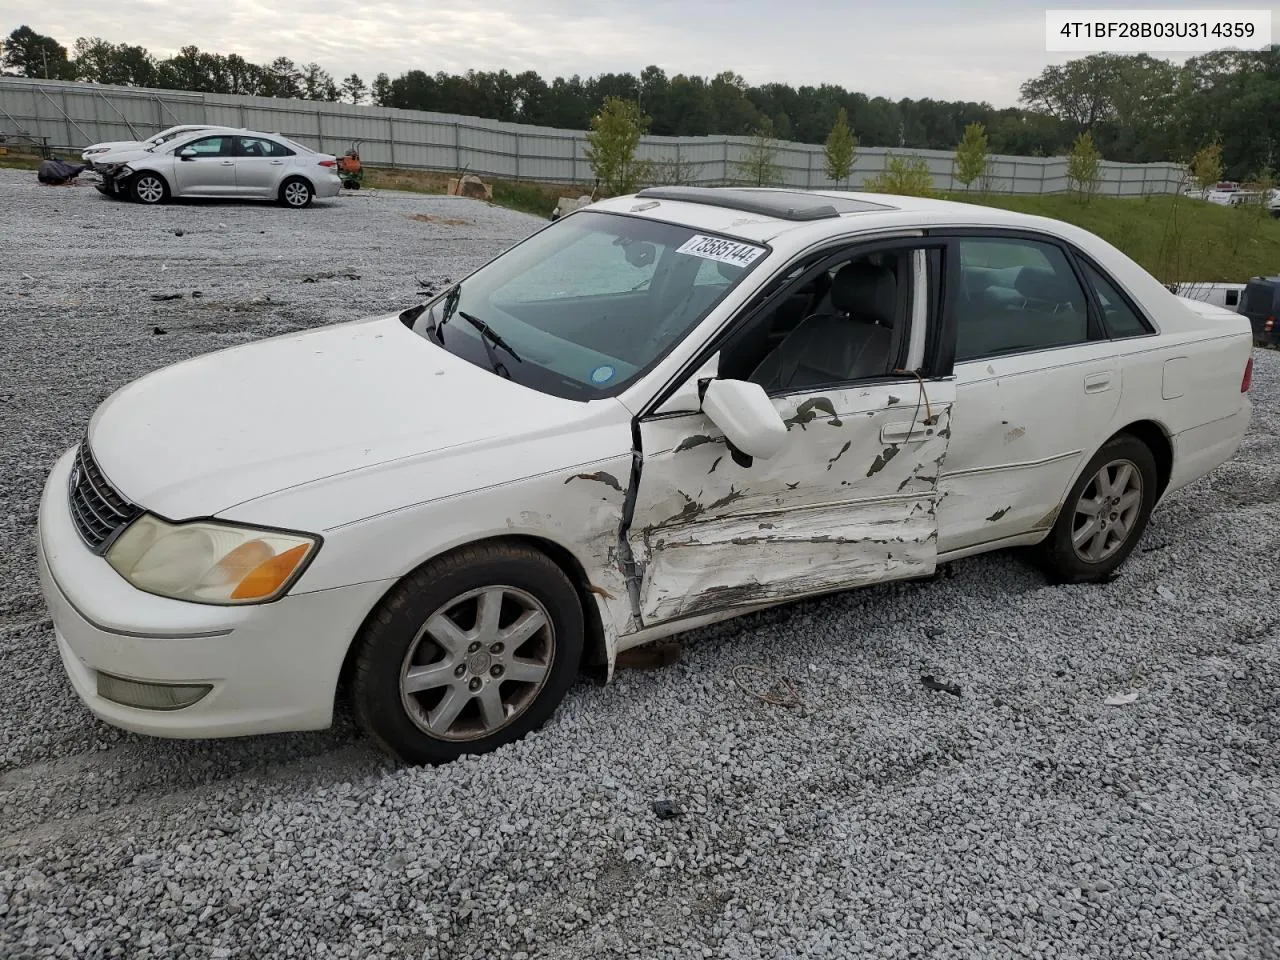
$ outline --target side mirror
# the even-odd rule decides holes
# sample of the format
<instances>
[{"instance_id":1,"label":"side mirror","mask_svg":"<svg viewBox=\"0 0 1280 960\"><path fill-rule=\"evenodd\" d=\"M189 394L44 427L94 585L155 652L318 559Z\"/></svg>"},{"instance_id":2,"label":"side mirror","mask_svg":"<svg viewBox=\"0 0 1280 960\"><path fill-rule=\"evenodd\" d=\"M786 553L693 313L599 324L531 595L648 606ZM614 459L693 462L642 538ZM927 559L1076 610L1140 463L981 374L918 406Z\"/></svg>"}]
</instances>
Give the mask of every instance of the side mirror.
<instances>
[{"instance_id":1,"label":"side mirror","mask_svg":"<svg viewBox=\"0 0 1280 960\"><path fill-rule=\"evenodd\" d=\"M188 147L180 149L177 153L178 157L183 160L192 160L195 156L195 152L193 148Z\"/></svg>"},{"instance_id":2,"label":"side mirror","mask_svg":"<svg viewBox=\"0 0 1280 960\"><path fill-rule=\"evenodd\" d=\"M788 436L787 426L772 404L764 390L759 384L739 380L717 379L709 382L702 401L702 410L725 435L730 444L749 457L769 458L780 452Z\"/></svg>"}]
</instances>

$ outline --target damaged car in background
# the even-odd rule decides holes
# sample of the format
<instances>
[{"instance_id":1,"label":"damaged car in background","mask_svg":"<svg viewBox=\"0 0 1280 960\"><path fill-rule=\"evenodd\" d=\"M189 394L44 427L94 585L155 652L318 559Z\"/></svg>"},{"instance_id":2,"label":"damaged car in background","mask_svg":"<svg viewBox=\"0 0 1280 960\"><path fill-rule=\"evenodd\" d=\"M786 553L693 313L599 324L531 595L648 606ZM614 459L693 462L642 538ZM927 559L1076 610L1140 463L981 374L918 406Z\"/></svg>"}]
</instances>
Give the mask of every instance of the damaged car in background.
<instances>
[{"instance_id":1,"label":"damaged car in background","mask_svg":"<svg viewBox=\"0 0 1280 960\"><path fill-rule=\"evenodd\" d=\"M146 376L109 396L49 475L39 513L39 572L62 660L77 694L100 719L130 730L168 737L218 737L327 727L341 691L371 740L405 762L439 762L496 748L544 724L584 667L610 677L620 650L789 600L933 574L941 562L1006 547L1031 547L1054 582L1104 582L1134 549L1158 501L1232 457L1250 422L1251 335L1243 316L1177 297L1111 244L1065 223L965 204L879 195L669 187L596 203L538 231L429 301L392 314L295 333L185 361Z\"/></svg>"},{"instance_id":2,"label":"damaged car in background","mask_svg":"<svg viewBox=\"0 0 1280 960\"><path fill-rule=\"evenodd\" d=\"M334 155L318 153L283 136L252 131L213 128L185 134L153 148L104 154L94 165L102 177L97 189L108 196L126 198L151 206L173 198L238 198L276 201L285 207L298 208L309 206L313 198L333 198L342 190Z\"/></svg>"},{"instance_id":3,"label":"damaged car in background","mask_svg":"<svg viewBox=\"0 0 1280 960\"><path fill-rule=\"evenodd\" d=\"M218 127L208 124L183 124L168 128L144 140L122 141L112 141L93 144L83 150L80 158L94 167L96 161L107 154L127 151L146 150L195 132L212 129L234 129L226 127Z\"/></svg>"}]
</instances>

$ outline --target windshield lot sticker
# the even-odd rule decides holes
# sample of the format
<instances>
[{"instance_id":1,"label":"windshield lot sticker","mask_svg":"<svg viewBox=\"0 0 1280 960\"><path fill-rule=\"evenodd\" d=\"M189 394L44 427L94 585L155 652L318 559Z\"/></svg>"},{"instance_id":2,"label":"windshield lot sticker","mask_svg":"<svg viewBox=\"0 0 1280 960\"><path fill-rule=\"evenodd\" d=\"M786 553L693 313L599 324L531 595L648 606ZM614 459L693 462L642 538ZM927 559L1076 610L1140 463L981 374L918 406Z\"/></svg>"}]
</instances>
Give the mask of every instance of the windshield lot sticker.
<instances>
[{"instance_id":1,"label":"windshield lot sticker","mask_svg":"<svg viewBox=\"0 0 1280 960\"><path fill-rule=\"evenodd\" d=\"M597 384L603 384L608 382L615 376L615 368L608 365L603 365L594 369L590 376L592 383Z\"/></svg>"},{"instance_id":2,"label":"windshield lot sticker","mask_svg":"<svg viewBox=\"0 0 1280 960\"><path fill-rule=\"evenodd\" d=\"M736 266L747 267L765 252L764 248L746 243L742 243L704 235L696 235L679 247L677 252Z\"/></svg>"}]
</instances>

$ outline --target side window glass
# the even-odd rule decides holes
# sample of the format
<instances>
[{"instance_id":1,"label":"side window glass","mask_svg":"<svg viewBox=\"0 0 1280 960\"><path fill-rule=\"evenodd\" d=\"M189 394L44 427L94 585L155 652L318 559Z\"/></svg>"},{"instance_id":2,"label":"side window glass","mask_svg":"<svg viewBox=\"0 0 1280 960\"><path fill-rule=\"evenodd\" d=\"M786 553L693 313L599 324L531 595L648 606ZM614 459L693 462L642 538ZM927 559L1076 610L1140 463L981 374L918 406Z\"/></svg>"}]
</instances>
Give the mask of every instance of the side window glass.
<instances>
[{"instance_id":1,"label":"side window glass","mask_svg":"<svg viewBox=\"0 0 1280 960\"><path fill-rule=\"evenodd\" d=\"M1083 263L1083 272L1097 295L1104 315L1104 326L1113 338L1121 338L1145 335L1150 332L1142 320L1129 306L1113 285L1089 264Z\"/></svg>"},{"instance_id":2,"label":"side window glass","mask_svg":"<svg viewBox=\"0 0 1280 960\"><path fill-rule=\"evenodd\" d=\"M198 156L216 156L231 152L226 147L227 138L221 137L210 137L195 141L188 145L186 149L190 149Z\"/></svg>"},{"instance_id":3,"label":"side window glass","mask_svg":"<svg viewBox=\"0 0 1280 960\"><path fill-rule=\"evenodd\" d=\"M1064 253L1053 244L1017 239L993 238L972 238L959 241L960 265L960 287L955 305L957 362L1006 353L1026 352L1086 342L1089 338L1087 300Z\"/></svg>"}]
</instances>

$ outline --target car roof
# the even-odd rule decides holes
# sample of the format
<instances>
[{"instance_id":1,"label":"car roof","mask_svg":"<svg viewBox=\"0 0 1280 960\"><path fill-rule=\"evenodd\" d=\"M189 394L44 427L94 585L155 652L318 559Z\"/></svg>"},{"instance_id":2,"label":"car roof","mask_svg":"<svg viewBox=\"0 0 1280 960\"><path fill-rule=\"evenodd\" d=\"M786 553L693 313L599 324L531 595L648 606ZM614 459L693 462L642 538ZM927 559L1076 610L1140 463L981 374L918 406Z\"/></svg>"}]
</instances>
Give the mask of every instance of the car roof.
<instances>
[{"instance_id":1,"label":"car roof","mask_svg":"<svg viewBox=\"0 0 1280 960\"><path fill-rule=\"evenodd\" d=\"M689 187L681 188L651 188L635 194L596 202L586 209L639 216L733 236L743 240L768 243L785 237L800 242L867 231L954 226L991 227L1045 232L1075 241L1083 231L1057 220L969 203L907 196L850 191L759 188Z\"/></svg>"}]
</instances>

